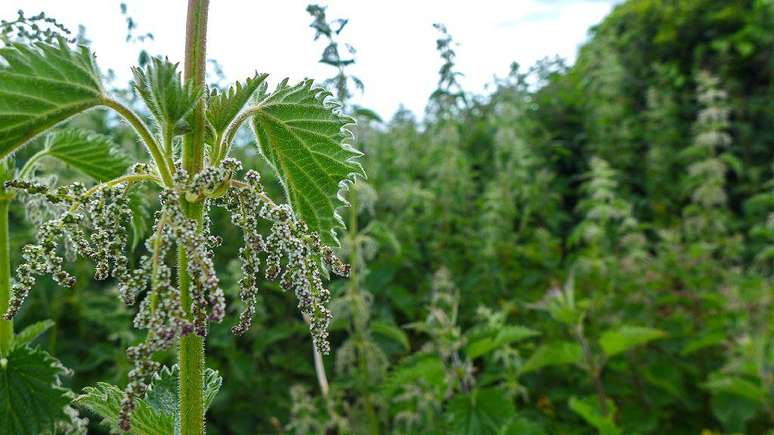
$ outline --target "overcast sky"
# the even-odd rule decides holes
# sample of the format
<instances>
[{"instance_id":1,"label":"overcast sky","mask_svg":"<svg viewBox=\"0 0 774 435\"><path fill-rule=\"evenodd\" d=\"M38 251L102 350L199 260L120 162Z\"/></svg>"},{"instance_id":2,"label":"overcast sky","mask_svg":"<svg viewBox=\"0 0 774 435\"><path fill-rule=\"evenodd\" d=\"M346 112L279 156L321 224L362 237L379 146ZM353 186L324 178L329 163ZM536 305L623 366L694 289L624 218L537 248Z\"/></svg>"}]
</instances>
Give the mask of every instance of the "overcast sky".
<instances>
[{"instance_id":1,"label":"overcast sky","mask_svg":"<svg viewBox=\"0 0 774 435\"><path fill-rule=\"evenodd\" d=\"M351 21L342 34L343 42L350 42L357 50L357 63L350 70L365 83L365 92L355 98L355 102L375 110L384 117L390 117L401 103L418 114L423 111L428 97L435 87L441 62L435 50L436 33L431 23L444 22L459 44L457 51L458 70L465 74L462 81L467 89L478 92L497 75L504 76L513 60L527 67L542 57L557 55L573 60L578 46L585 40L588 28L601 20L618 0L392 0L319 0L318 4L327 5L329 18L345 17ZM296 81L306 77L321 79L333 74L332 68L317 63L325 43L313 40L314 30L308 27L311 20L305 10L308 0L210 0L208 57L220 61L228 80L242 79L255 71L268 72L275 81L287 76ZM113 69L122 82L130 79L129 67L136 61L139 47L126 45L126 22L119 9L120 0L1 0L0 18L12 19L19 8L30 14L43 11L75 30L79 24L85 25L101 70ZM186 0L126 0L129 14L137 21L139 32L152 32L156 39L145 46L150 53L167 55L172 61L182 61L183 53Z\"/></svg>"}]
</instances>

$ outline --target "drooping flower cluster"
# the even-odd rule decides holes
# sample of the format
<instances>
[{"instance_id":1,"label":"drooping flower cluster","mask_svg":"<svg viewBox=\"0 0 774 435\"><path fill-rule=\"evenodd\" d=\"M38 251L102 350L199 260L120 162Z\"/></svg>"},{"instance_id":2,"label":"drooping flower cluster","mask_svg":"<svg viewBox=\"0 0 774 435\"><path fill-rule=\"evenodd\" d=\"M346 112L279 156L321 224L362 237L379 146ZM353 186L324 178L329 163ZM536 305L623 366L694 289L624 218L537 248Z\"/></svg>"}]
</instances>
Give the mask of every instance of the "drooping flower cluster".
<instances>
[{"instance_id":1,"label":"drooping flower cluster","mask_svg":"<svg viewBox=\"0 0 774 435\"><path fill-rule=\"evenodd\" d=\"M349 275L349 267L334 254L332 249L322 244L318 234L310 231L305 223L297 219L288 205L276 205L264 193L259 174L253 170L246 172L244 185L230 188L217 203L230 212L233 223L242 229L245 245L239 250L242 264L242 275L240 281L240 297L247 307L240 316L240 322L231 330L236 334L242 334L249 329L254 312L258 288L256 276L260 263L259 253L267 253L265 275L267 279L273 280L279 277L281 287L286 290L292 290L297 297L299 310L309 319L312 336L316 348L323 354L329 353L330 347L327 338L327 329L332 316L327 307L331 294L322 284L322 266L326 266L337 275L345 276ZM271 223L269 233L265 238L260 234L258 217Z\"/></svg>"},{"instance_id":2,"label":"drooping flower cluster","mask_svg":"<svg viewBox=\"0 0 774 435\"><path fill-rule=\"evenodd\" d=\"M59 204L70 205L71 209L57 217L41 224L38 229L37 236L38 243L25 246L22 252L23 261L17 270L8 309L4 315L4 319L12 319L18 311L36 280L36 276L46 274L50 275L60 285L71 288L75 283L75 278L62 268L64 260L60 255L57 248L68 238L83 256L92 256L93 250L78 227L85 220L84 215L74 211L72 206L86 191L85 187L79 183L60 187L50 191L46 185L28 181L10 180L5 183L5 187L23 191L30 195L42 195L52 204Z\"/></svg>"},{"instance_id":3,"label":"drooping flower cluster","mask_svg":"<svg viewBox=\"0 0 774 435\"><path fill-rule=\"evenodd\" d=\"M75 42L77 38L72 38L72 32L55 19L48 16L43 12L33 16L26 16L22 10L18 10L16 19L11 21L7 20L0 20L0 45L9 45L15 42L39 42L53 43L59 38L71 43Z\"/></svg>"},{"instance_id":4,"label":"drooping flower cluster","mask_svg":"<svg viewBox=\"0 0 774 435\"><path fill-rule=\"evenodd\" d=\"M119 426L126 431L131 430L131 415L137 400L145 395L153 376L162 367L151 358L155 352L171 347L181 337L191 333L206 337L209 322L221 322L225 314L225 300L214 266L214 250L221 242L220 237L211 234L209 212L211 203L224 208L231 214L231 221L243 231L244 245L239 252L241 263L240 296L246 307L232 332L243 335L251 325L257 299L261 256L266 256L266 278L279 280L284 289L293 291L298 299L298 307L309 321L314 344L321 353L328 353L330 349L326 332L332 316L327 307L331 294L322 284L324 267L341 276L348 276L349 268L303 222L297 219L288 205L277 205L265 195L257 171L247 171L243 182L232 179L242 165L230 157L215 167L209 167L190 177L181 167L176 168L173 187L162 190L159 196L161 207L155 214L154 233L144 242L147 252L140 258L137 269L131 270L125 253L128 238L127 229L132 216L128 196L129 182L152 177L148 165L136 164L124 182L103 184L88 190L80 183L54 188L34 182L14 180L6 182L5 186L45 200L65 210L62 214L40 225L36 244L25 246L6 319L14 316L34 284L37 275L49 274L62 286L73 287L76 279L63 269L64 258L58 254L64 244L73 245L76 254L96 261L94 278L101 280L111 277L116 279L120 297L125 304L132 305L144 292L133 326L148 330L145 341L129 348L127 354L131 367L119 417ZM167 264L176 245L187 259L188 284L182 289L173 283L173 269ZM204 213L201 223L187 215L185 203L201 203ZM261 219L268 222L268 235L261 234Z\"/></svg>"}]
</instances>

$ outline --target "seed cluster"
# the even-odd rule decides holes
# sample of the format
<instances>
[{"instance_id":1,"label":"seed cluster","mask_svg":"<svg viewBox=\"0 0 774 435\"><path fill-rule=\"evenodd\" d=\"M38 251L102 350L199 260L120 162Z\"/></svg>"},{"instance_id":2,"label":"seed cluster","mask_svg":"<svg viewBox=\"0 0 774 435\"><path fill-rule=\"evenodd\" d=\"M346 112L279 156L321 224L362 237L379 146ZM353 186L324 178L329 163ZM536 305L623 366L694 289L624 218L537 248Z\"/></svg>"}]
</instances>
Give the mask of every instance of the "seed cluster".
<instances>
[{"instance_id":1,"label":"seed cluster","mask_svg":"<svg viewBox=\"0 0 774 435\"><path fill-rule=\"evenodd\" d=\"M193 334L206 337L210 322L221 322L225 314L225 297L214 268L214 250L221 242L221 238L211 233L209 211L211 205L222 207L230 213L232 222L243 231L244 246L238 251L241 264L240 297L246 307L232 330L235 334L244 334L251 325L257 300L261 257L266 256L265 276L269 279L279 279L281 286L297 295L299 309L308 318L314 344L321 353L330 353L327 329L332 317L328 307L330 292L323 286L322 277L326 268L341 276L348 276L349 268L303 222L297 219L289 205L277 205L266 196L257 171L247 171L243 182L234 180L234 174L242 169L238 160L227 158L217 167L208 167L191 177L177 164L172 187L159 193L161 208L155 213L154 232L145 242L146 253L140 259L136 269L130 271L125 253L131 216L127 183L101 185L89 190L79 183L53 188L37 182L12 180L5 183L6 188L12 188L61 208L61 214L39 226L37 243L25 246L5 318L10 319L16 314L39 275L50 274L59 285L72 287L76 280L63 268L64 258L58 254L63 245L72 245L76 254L96 261L94 278L101 280L111 277L117 280L120 298L130 306L144 293L133 326L148 331L145 341L129 348L126 353L131 366L119 416L119 425L124 432L131 430L131 414L138 398L143 397L160 364L152 359L153 353L170 347L182 336ZM176 246L187 259L188 285L183 289L173 284L173 268L168 265L170 253ZM204 210L204 218L200 224L186 214L184 201L200 202ZM129 172L134 175L150 174L150 167L137 163ZM260 233L267 225L270 229L266 235Z\"/></svg>"}]
</instances>

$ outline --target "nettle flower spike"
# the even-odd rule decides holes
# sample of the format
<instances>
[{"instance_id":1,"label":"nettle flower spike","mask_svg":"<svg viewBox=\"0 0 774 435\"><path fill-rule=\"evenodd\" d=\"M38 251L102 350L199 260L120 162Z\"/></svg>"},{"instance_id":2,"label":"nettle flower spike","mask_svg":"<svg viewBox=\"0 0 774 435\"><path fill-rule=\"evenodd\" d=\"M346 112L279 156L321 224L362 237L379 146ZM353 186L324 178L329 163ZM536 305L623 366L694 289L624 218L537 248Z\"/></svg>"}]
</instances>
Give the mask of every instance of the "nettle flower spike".
<instances>
[{"instance_id":1,"label":"nettle flower spike","mask_svg":"<svg viewBox=\"0 0 774 435\"><path fill-rule=\"evenodd\" d=\"M46 185L11 179L5 186L65 207L66 213L39 226L37 243L24 247L24 261L18 268L7 318L13 318L39 275L50 274L60 285L71 287L76 281L63 267L64 260L58 253L64 243L72 243L78 255L95 261L94 279L116 278L121 301L132 306L139 296L144 294L134 321L134 326L148 331L145 341L128 349L127 354L131 367L118 421L123 430L130 430L131 414L138 399L144 396L153 377L162 366L151 359L155 352L170 348L178 338L192 333L206 337L210 322L221 322L225 314L225 297L214 268L214 250L221 242L220 237L211 233L209 211L211 205L222 207L230 214L231 221L242 230L244 243L238 252L241 263L240 298L246 306L232 332L238 336L250 329L257 301L261 256L266 256L265 276L269 279L278 279L283 289L295 292L301 312L310 319L310 329L315 347L324 355L330 352L327 330L332 317L328 307L330 292L322 283L323 267L338 275L348 276L350 269L304 222L298 219L288 204L276 204L265 194L259 173L252 170L246 172L242 182L234 179L242 164L233 158L226 158L218 166L210 167L191 177L177 163L174 177L174 188L164 189L159 195L161 207L155 214L154 232L145 242L147 253L141 257L136 269L130 271L125 253L128 238L127 229L132 216L128 196L128 183L104 184L88 190L80 183L49 189ZM192 303L190 307L182 307L180 290L173 282L173 270L167 263L175 246L181 246L186 253ZM202 202L206 212L201 226L183 213L182 197ZM155 177L147 164L134 164L126 177ZM271 223L267 234L260 234L260 219Z\"/></svg>"},{"instance_id":2,"label":"nettle flower spike","mask_svg":"<svg viewBox=\"0 0 774 435\"><path fill-rule=\"evenodd\" d=\"M259 173L251 170L244 175L244 182L235 183L216 204L226 209L230 214L232 222L243 231L244 246L239 251L241 263L240 297L247 307L240 316L240 321L231 331L240 336L249 329L254 314L258 289L256 278L260 264L259 254L266 253L265 278L272 280L279 278L283 289L293 291L297 298L300 311L310 318L310 328L315 346L322 353L326 354L330 351L327 329L332 317L327 305L330 300L330 291L322 285L322 267L328 267L339 276L347 276L350 268L334 254L332 249L322 244L318 233L310 231L308 227L295 216L289 205L277 205L265 195ZM265 236L259 233L258 217L271 223L269 234Z\"/></svg>"}]
</instances>

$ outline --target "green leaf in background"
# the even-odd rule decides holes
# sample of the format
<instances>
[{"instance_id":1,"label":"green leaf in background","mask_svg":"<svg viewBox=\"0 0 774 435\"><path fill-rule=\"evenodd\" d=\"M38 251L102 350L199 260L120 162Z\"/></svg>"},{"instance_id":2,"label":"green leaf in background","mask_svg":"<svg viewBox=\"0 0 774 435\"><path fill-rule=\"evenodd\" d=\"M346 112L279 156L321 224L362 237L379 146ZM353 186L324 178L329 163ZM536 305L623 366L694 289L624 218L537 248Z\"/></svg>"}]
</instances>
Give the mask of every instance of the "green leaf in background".
<instances>
[{"instance_id":1,"label":"green leaf in background","mask_svg":"<svg viewBox=\"0 0 774 435\"><path fill-rule=\"evenodd\" d=\"M695 337L691 337L684 346L680 354L683 356L688 356L692 354L708 347L717 346L723 344L726 340L726 333L723 331L708 331L710 332L705 332Z\"/></svg>"},{"instance_id":2,"label":"green leaf in background","mask_svg":"<svg viewBox=\"0 0 774 435\"><path fill-rule=\"evenodd\" d=\"M252 123L261 153L278 173L290 203L300 218L328 244L339 245L334 230L343 227L343 223L336 210L345 202L338 192L357 175L365 176L363 168L354 160L362 154L344 142L352 134L344 128L355 120L343 114L338 104L329 100L332 94L321 88L314 88L311 79L290 87L284 79L273 93L268 93L261 88L256 95L257 104Z\"/></svg>"},{"instance_id":3,"label":"green leaf in background","mask_svg":"<svg viewBox=\"0 0 774 435\"><path fill-rule=\"evenodd\" d=\"M719 158L726 163L731 170L737 175L742 175L744 171L744 166L741 160L731 153L726 152L721 154Z\"/></svg>"},{"instance_id":4,"label":"green leaf in background","mask_svg":"<svg viewBox=\"0 0 774 435\"><path fill-rule=\"evenodd\" d=\"M71 49L64 40L60 39L56 45L38 43L32 46L20 44L14 44L0 49L0 56L4 61L0 61L0 158L5 157L32 139L61 122L75 115L100 104L103 97L103 92L100 76L92 55L86 47Z\"/></svg>"},{"instance_id":5,"label":"green leaf in background","mask_svg":"<svg viewBox=\"0 0 774 435\"><path fill-rule=\"evenodd\" d=\"M237 82L226 91L220 91L213 89L208 97L207 111L206 115L208 124L213 130L216 136L221 136L230 124L248 103L251 97L260 86L264 85L268 74L257 74L252 77L246 79L244 84Z\"/></svg>"},{"instance_id":6,"label":"green leaf in background","mask_svg":"<svg viewBox=\"0 0 774 435\"><path fill-rule=\"evenodd\" d=\"M540 333L525 327L515 325L511 325L491 331L489 333L471 340L465 349L467 355L471 358L476 358L509 344L539 335Z\"/></svg>"},{"instance_id":7,"label":"green leaf in background","mask_svg":"<svg viewBox=\"0 0 774 435\"><path fill-rule=\"evenodd\" d=\"M730 433L739 434L747 433L746 427L748 422L758 413L761 407L760 403L735 395L724 393L720 393L712 396L710 406L714 415L722 424L724 429Z\"/></svg>"},{"instance_id":8,"label":"green leaf in background","mask_svg":"<svg viewBox=\"0 0 774 435\"><path fill-rule=\"evenodd\" d=\"M673 397L684 402L689 395L686 391L684 374L679 366L668 360L657 360L645 366L642 373L644 379L650 384L661 389Z\"/></svg>"},{"instance_id":9,"label":"green leaf in background","mask_svg":"<svg viewBox=\"0 0 774 435\"><path fill-rule=\"evenodd\" d=\"M64 408L70 401L67 390L59 386L59 377L65 370L56 360L43 351L25 346L16 346L6 358L0 359L0 435L38 435L45 432L57 421L67 419Z\"/></svg>"},{"instance_id":10,"label":"green leaf in background","mask_svg":"<svg viewBox=\"0 0 774 435\"><path fill-rule=\"evenodd\" d=\"M177 70L178 64L174 64L165 59L154 57L145 69L137 67L131 68L134 75L134 86L140 95L155 119L162 128L166 126L184 128L177 124L184 120L192 111L203 94L203 89L197 88L189 81L184 83L181 77L181 73Z\"/></svg>"},{"instance_id":11,"label":"green leaf in background","mask_svg":"<svg viewBox=\"0 0 774 435\"><path fill-rule=\"evenodd\" d=\"M396 326L385 322L377 321L372 321L369 326L369 329L372 334L380 335L389 339L401 345L405 351L410 351L410 345L408 337L403 330Z\"/></svg>"},{"instance_id":12,"label":"green leaf in background","mask_svg":"<svg viewBox=\"0 0 774 435\"><path fill-rule=\"evenodd\" d=\"M512 401L504 390L496 388L486 388L484 389L475 389L466 394L456 396L449 401L447 412L449 433L460 435L497 435L500 430L515 414L515 408Z\"/></svg>"},{"instance_id":13,"label":"green leaf in background","mask_svg":"<svg viewBox=\"0 0 774 435\"><path fill-rule=\"evenodd\" d=\"M546 435L547 433L542 426L526 418L517 416L516 418L511 421L508 425L503 427L498 433L500 435Z\"/></svg>"},{"instance_id":14,"label":"green leaf in background","mask_svg":"<svg viewBox=\"0 0 774 435\"><path fill-rule=\"evenodd\" d=\"M367 120L379 123L383 122L382 118L374 111L370 109L360 106L353 106L353 114L354 116L367 119Z\"/></svg>"},{"instance_id":15,"label":"green leaf in background","mask_svg":"<svg viewBox=\"0 0 774 435\"><path fill-rule=\"evenodd\" d=\"M58 159L97 181L101 182L116 178L125 174L129 166L129 161L125 156L118 152L118 145L114 143L110 137L74 128L68 128L53 132L47 137L46 147L42 152Z\"/></svg>"},{"instance_id":16,"label":"green leaf in background","mask_svg":"<svg viewBox=\"0 0 774 435\"><path fill-rule=\"evenodd\" d=\"M765 386L737 376L732 376L719 373L711 377L709 381L703 384L703 387L710 390L715 394L723 393L735 396L739 396L762 404L765 403L767 394Z\"/></svg>"},{"instance_id":17,"label":"green leaf in background","mask_svg":"<svg viewBox=\"0 0 774 435\"><path fill-rule=\"evenodd\" d=\"M620 435L621 431L616 425L614 420L615 410L615 406L613 400L608 400L607 415L602 415L600 408L598 399L594 396L589 396L582 398L571 397L568 404L571 410L582 417L587 423L596 428L600 435Z\"/></svg>"},{"instance_id":18,"label":"green leaf in background","mask_svg":"<svg viewBox=\"0 0 774 435\"><path fill-rule=\"evenodd\" d=\"M408 358L395 367L395 368L388 376L383 385L384 393L388 396L392 396L404 385L415 383L420 381L425 382L434 387L437 392L445 388L445 369L441 360L437 357L433 355L419 355L421 356Z\"/></svg>"},{"instance_id":19,"label":"green leaf in background","mask_svg":"<svg viewBox=\"0 0 774 435\"><path fill-rule=\"evenodd\" d=\"M170 368L166 366L155 376L148 391L143 399L137 401L136 408L132 415L132 433L140 435L165 434L177 433L179 378L179 369L177 365ZM83 394L76 399L75 403L85 407L103 418L102 422L113 430L118 430L118 418L120 411L120 404L123 397L123 391L116 386L105 383L98 383L97 387L87 387L83 390ZM222 378L215 369L206 369L205 373L204 394L204 401L205 411L211 405L222 384Z\"/></svg>"},{"instance_id":20,"label":"green leaf in background","mask_svg":"<svg viewBox=\"0 0 774 435\"><path fill-rule=\"evenodd\" d=\"M636 326L623 326L617 329L605 331L601 336L599 340L600 345L608 358L626 351L630 349L647 343L665 337L666 333L660 330L652 328Z\"/></svg>"},{"instance_id":21,"label":"green leaf in background","mask_svg":"<svg viewBox=\"0 0 774 435\"><path fill-rule=\"evenodd\" d=\"M527 373L548 366L571 364L575 364L581 361L582 353L582 349L578 343L560 341L541 345L529 358L521 369L521 373Z\"/></svg>"},{"instance_id":22,"label":"green leaf in background","mask_svg":"<svg viewBox=\"0 0 774 435\"><path fill-rule=\"evenodd\" d=\"M45 319L47 320L40 321L28 326L14 336L13 345L17 347L25 346L29 344L56 324L51 319Z\"/></svg>"}]
</instances>

